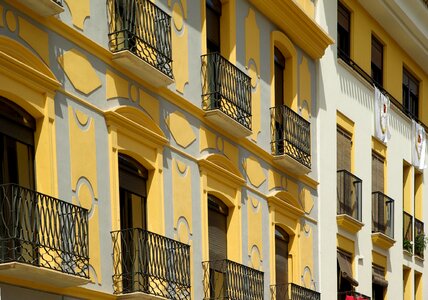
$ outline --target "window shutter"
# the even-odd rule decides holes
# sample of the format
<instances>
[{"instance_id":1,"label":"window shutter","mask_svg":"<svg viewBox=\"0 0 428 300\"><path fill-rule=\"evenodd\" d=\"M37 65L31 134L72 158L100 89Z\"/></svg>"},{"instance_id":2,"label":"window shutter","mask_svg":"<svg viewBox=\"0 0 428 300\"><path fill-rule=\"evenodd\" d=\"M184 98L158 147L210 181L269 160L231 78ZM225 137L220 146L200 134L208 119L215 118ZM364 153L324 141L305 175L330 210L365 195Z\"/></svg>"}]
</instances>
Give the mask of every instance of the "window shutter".
<instances>
[{"instance_id":1,"label":"window shutter","mask_svg":"<svg viewBox=\"0 0 428 300\"><path fill-rule=\"evenodd\" d=\"M222 260L227 258L227 216L213 209L209 209L208 213L209 235L209 260L212 261L218 260Z\"/></svg>"},{"instance_id":2,"label":"window shutter","mask_svg":"<svg viewBox=\"0 0 428 300\"><path fill-rule=\"evenodd\" d=\"M380 156L375 153L372 153L372 192L376 192L378 191L383 193L384 191L384 158Z\"/></svg>"},{"instance_id":3,"label":"window shutter","mask_svg":"<svg viewBox=\"0 0 428 300\"><path fill-rule=\"evenodd\" d=\"M351 158L352 140L351 136L345 131L339 127L337 129L337 170L345 170L350 171L351 169Z\"/></svg>"},{"instance_id":4,"label":"window shutter","mask_svg":"<svg viewBox=\"0 0 428 300\"><path fill-rule=\"evenodd\" d=\"M276 238L275 241L275 250L276 256L275 255L276 276L276 285L284 285L288 283L288 243L282 239Z\"/></svg>"}]
</instances>

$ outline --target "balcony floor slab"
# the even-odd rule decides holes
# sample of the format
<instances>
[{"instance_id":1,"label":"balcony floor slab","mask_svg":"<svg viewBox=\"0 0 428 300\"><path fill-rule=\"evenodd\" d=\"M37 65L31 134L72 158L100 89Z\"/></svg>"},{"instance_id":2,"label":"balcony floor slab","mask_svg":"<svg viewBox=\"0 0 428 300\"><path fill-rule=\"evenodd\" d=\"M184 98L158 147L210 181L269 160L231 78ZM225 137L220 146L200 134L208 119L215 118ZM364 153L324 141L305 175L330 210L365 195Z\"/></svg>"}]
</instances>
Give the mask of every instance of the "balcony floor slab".
<instances>
[{"instance_id":1,"label":"balcony floor slab","mask_svg":"<svg viewBox=\"0 0 428 300\"><path fill-rule=\"evenodd\" d=\"M52 0L36 0L38 1L30 0L15 0L18 2L25 5L38 14L45 17L49 16L56 15L63 12L64 8L60 5L56 3Z\"/></svg>"},{"instance_id":2,"label":"balcony floor slab","mask_svg":"<svg viewBox=\"0 0 428 300\"><path fill-rule=\"evenodd\" d=\"M46 284L52 286L61 288L72 287L83 285L88 283L91 281L89 279L45 268L39 267L17 262L10 262L6 263L0 263L0 275L9 277L31 281L33 282Z\"/></svg>"},{"instance_id":3,"label":"balcony floor slab","mask_svg":"<svg viewBox=\"0 0 428 300\"><path fill-rule=\"evenodd\" d=\"M117 296L117 299L124 300L166 300L167 298L162 297L145 293L141 292L135 292L131 293L123 294Z\"/></svg>"},{"instance_id":4,"label":"balcony floor slab","mask_svg":"<svg viewBox=\"0 0 428 300\"><path fill-rule=\"evenodd\" d=\"M164 87L174 82L174 80L165 74L134 54L127 50L124 50L113 53L112 61L124 68L155 87Z\"/></svg>"}]
</instances>

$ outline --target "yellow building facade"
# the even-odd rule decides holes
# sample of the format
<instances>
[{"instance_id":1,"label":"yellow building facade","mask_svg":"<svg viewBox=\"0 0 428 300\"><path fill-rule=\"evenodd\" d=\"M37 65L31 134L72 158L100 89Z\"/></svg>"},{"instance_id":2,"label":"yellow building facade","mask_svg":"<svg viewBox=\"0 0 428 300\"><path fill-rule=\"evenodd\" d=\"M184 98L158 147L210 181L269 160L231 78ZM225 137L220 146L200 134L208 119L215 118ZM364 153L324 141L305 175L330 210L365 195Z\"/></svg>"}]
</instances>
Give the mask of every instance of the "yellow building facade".
<instances>
[{"instance_id":1,"label":"yellow building facade","mask_svg":"<svg viewBox=\"0 0 428 300\"><path fill-rule=\"evenodd\" d=\"M313 1L199 0L72 0L0 1L0 135L1 169L0 206L0 299L289 299L320 299L322 233L319 218L321 208L319 194L321 157L316 153L320 143L318 66L326 48L335 41L315 21L317 9Z\"/></svg>"}]
</instances>

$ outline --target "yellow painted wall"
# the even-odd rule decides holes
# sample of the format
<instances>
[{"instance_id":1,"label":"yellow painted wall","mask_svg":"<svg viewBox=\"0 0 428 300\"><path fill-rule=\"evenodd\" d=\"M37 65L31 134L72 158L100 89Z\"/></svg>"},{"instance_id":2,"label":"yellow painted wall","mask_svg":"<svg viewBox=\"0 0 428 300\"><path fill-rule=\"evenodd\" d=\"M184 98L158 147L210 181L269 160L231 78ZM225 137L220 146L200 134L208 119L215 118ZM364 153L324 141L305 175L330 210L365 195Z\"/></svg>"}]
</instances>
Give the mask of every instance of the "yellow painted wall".
<instances>
[{"instance_id":1,"label":"yellow painted wall","mask_svg":"<svg viewBox=\"0 0 428 300\"><path fill-rule=\"evenodd\" d=\"M403 286L404 292L403 299L412 299L413 289L413 270L409 268L403 267Z\"/></svg>"},{"instance_id":2,"label":"yellow painted wall","mask_svg":"<svg viewBox=\"0 0 428 300\"><path fill-rule=\"evenodd\" d=\"M423 219L423 174L418 172L414 169L415 170L414 179L414 215L417 219L422 221Z\"/></svg>"},{"instance_id":3,"label":"yellow painted wall","mask_svg":"<svg viewBox=\"0 0 428 300\"><path fill-rule=\"evenodd\" d=\"M260 201L254 198L250 197L247 201L248 225L248 252L250 255L253 268L260 269L261 263L263 259L262 252L263 254L262 235L262 222L263 224L262 215L262 205Z\"/></svg>"},{"instance_id":4,"label":"yellow painted wall","mask_svg":"<svg viewBox=\"0 0 428 300\"><path fill-rule=\"evenodd\" d=\"M423 84L428 81L428 75L417 64L421 62L415 62L386 32L362 7L357 1L349 0L340 0L351 12L351 58L370 75L371 71L371 37L373 33L384 45L384 88L395 98L400 101L402 100L402 74L404 66L415 75L417 79L421 81L419 95L419 104L420 112L419 119L428 124L428 112L427 105L423 105L423 99L428 93L428 84Z\"/></svg>"},{"instance_id":5,"label":"yellow painted wall","mask_svg":"<svg viewBox=\"0 0 428 300\"><path fill-rule=\"evenodd\" d=\"M90 266L91 264L90 275L91 281L101 284L102 278L101 270L100 251L99 225L98 210L95 199L98 199L98 188L96 158L95 120L80 111L74 109L70 106L68 109L70 142L70 157L71 179L71 186L77 195L78 203L89 210L90 214L89 223L89 233L90 237L89 244ZM80 182L84 179L83 186Z\"/></svg>"},{"instance_id":6,"label":"yellow painted wall","mask_svg":"<svg viewBox=\"0 0 428 300\"><path fill-rule=\"evenodd\" d=\"M188 29L186 21L187 17L187 0L176 0L173 2L169 1L168 5L172 8L172 51L173 67L173 71L175 82L175 87L178 92L182 94L184 93L184 86L188 83L189 79L189 70L188 55L189 51L188 38Z\"/></svg>"},{"instance_id":7,"label":"yellow painted wall","mask_svg":"<svg viewBox=\"0 0 428 300\"><path fill-rule=\"evenodd\" d=\"M251 100L252 108L252 140L256 141L261 128L261 124L260 103L261 99L260 76L260 31L256 19L255 11L250 8L245 19L246 63L249 74L251 78L252 94Z\"/></svg>"}]
</instances>

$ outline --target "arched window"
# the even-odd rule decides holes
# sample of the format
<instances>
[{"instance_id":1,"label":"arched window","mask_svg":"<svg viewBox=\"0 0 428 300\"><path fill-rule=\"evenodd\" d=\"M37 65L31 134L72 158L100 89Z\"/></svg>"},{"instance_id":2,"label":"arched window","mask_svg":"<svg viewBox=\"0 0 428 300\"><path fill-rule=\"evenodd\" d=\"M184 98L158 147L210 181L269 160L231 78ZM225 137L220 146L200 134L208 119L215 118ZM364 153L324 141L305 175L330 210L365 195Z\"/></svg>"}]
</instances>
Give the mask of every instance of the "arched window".
<instances>
[{"instance_id":1,"label":"arched window","mask_svg":"<svg viewBox=\"0 0 428 300\"><path fill-rule=\"evenodd\" d=\"M34 190L34 134L36 127L36 123L33 117L20 107L4 98L0 96L0 184L10 183L14 183Z\"/></svg>"},{"instance_id":2,"label":"arched window","mask_svg":"<svg viewBox=\"0 0 428 300\"><path fill-rule=\"evenodd\" d=\"M277 295L277 299L285 297L280 291L287 291L288 285L288 269L289 243L290 239L288 234L284 230L277 226L275 228L275 265L276 277Z\"/></svg>"}]
</instances>

